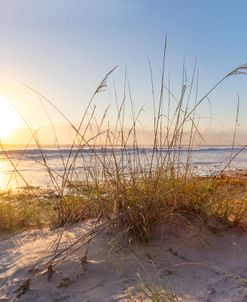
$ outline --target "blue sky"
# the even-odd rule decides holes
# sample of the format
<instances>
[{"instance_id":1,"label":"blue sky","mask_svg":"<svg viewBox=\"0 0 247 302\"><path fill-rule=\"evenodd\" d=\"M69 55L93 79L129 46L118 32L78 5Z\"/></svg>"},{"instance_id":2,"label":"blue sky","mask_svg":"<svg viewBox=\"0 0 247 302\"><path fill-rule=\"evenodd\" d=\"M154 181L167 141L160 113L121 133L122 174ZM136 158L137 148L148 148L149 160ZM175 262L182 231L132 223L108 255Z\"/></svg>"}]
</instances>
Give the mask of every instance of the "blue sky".
<instances>
[{"instance_id":1,"label":"blue sky","mask_svg":"<svg viewBox=\"0 0 247 302\"><path fill-rule=\"evenodd\" d=\"M146 114L150 112L151 94L148 65L148 57L152 61L156 82L158 83L165 34L168 34L167 71L171 77L171 85L175 94L179 92L183 60L184 60L190 77L196 57L197 59L200 75L199 87L201 95L223 76L237 66L247 62L247 20L246 16L247 6L246 1L210 0L162 0L51 0L0 0L0 92L10 97L29 115L33 116L39 124L45 123L42 115L37 112L37 99L20 84L27 84L41 92L67 113L72 120L79 120L89 98L97 84L112 67L120 65L114 76L120 96L122 91L124 72L127 67L134 98L138 107L147 104ZM233 128L236 108L236 94L239 93L241 105L240 116L240 127L247 128L244 113L247 109L247 76L238 76L226 81L211 97L213 117L220 120L224 128ZM109 93L98 100L97 107L101 110L112 101ZM210 113L209 106L205 105L201 107L207 117Z\"/></svg>"}]
</instances>

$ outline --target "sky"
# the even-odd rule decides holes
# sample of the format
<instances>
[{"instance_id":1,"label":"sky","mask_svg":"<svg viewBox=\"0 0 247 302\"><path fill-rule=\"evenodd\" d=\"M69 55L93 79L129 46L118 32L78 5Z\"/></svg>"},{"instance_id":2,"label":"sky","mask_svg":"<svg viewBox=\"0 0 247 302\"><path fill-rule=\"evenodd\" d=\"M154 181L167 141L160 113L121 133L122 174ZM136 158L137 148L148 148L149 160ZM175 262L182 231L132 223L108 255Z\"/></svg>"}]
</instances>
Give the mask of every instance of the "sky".
<instances>
[{"instance_id":1,"label":"sky","mask_svg":"<svg viewBox=\"0 0 247 302\"><path fill-rule=\"evenodd\" d=\"M143 113L144 121L150 120L145 126L148 130L152 124L152 96L148 60L151 62L154 75L155 89L159 91L160 75L165 36L168 37L165 80L169 78L172 91L178 97L180 93L183 66L186 67L188 78L192 76L194 63L196 59L199 76L199 95L203 96L217 81L236 67L247 62L247 21L246 17L247 5L246 1L210 0L74 0L0 0L0 95L9 100L32 121L34 128L46 127L49 122L37 95L25 86L32 87L50 100L74 122L79 122L90 98L98 84L109 70L118 66L109 80L109 88L94 101L100 115L108 105L114 105L114 84L120 100L123 96L124 77L127 69L133 99L137 108L144 106ZM226 133L234 128L236 111L237 95L240 99L239 127L241 134L240 142L244 143L244 129L247 129L247 121L244 114L247 110L247 75L230 77L210 95L210 105L206 101L199 109L202 127L210 132ZM54 124L62 126L63 120L49 107ZM109 120L113 120L115 110L109 111ZM227 143L222 138L221 143Z\"/></svg>"}]
</instances>

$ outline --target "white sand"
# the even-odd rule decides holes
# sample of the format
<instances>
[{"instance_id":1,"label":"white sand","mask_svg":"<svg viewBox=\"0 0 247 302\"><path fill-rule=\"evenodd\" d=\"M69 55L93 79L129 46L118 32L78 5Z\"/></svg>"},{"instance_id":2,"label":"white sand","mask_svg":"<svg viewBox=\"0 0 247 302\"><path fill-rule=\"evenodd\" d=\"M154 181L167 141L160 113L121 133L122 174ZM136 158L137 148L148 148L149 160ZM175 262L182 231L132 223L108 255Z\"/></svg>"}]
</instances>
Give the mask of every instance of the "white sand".
<instances>
[{"instance_id":1,"label":"white sand","mask_svg":"<svg viewBox=\"0 0 247 302\"><path fill-rule=\"evenodd\" d=\"M247 234L241 234L236 231L226 231L216 234L205 228L183 226L172 231L164 230L163 238L154 240L147 244L133 244L129 246L120 239L116 242L113 235L105 232L98 236L90 245L87 263L81 264L80 258L85 253L81 250L69 256L60 264L56 267L51 280L47 280L47 272L41 272L32 280L29 291L16 300L21 302L62 301L80 302L85 301L152 301L143 293L143 289L149 294L165 291L169 293L171 289L176 294L178 301L230 301L247 301ZM38 231L23 233L0 240L0 301L12 301L16 295L15 290L32 274L29 270L35 265L39 265L48 261L51 253L48 248L57 236L58 231ZM61 249L86 232L91 229L91 225L79 224L66 231L62 239ZM165 301L177 301L175 300L161 300Z\"/></svg>"}]
</instances>

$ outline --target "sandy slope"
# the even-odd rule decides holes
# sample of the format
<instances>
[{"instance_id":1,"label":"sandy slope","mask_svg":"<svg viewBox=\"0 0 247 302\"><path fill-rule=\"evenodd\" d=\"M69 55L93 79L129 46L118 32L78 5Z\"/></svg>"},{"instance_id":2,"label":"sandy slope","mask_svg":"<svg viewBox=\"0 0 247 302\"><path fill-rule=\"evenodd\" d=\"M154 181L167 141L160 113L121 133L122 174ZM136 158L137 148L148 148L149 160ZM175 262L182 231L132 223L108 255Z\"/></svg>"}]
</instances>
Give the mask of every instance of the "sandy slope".
<instances>
[{"instance_id":1,"label":"sandy slope","mask_svg":"<svg viewBox=\"0 0 247 302\"><path fill-rule=\"evenodd\" d=\"M184 226L179 229L173 227L172 231L164 230L162 239L155 239L148 244L126 244L119 238L118 243L113 239L113 235L105 232L98 236L90 245L87 263L81 263L80 257L84 255L82 249L70 256L63 262L56 267L51 280L47 281L47 272L38 274L32 281L29 290L16 301L30 301L69 301L73 302L90 301L151 301L143 291L151 295L162 290L170 293L172 288L179 301L247 301L247 236L232 230L219 233L214 233L205 228ZM16 295L15 291L19 285L33 274L29 271L34 265L38 266L42 263L48 261L53 249L52 245L59 232L46 230L27 232L0 240L0 301L11 301ZM92 225L80 224L72 227L64 233L60 249L65 247L85 232L91 229Z\"/></svg>"}]
</instances>

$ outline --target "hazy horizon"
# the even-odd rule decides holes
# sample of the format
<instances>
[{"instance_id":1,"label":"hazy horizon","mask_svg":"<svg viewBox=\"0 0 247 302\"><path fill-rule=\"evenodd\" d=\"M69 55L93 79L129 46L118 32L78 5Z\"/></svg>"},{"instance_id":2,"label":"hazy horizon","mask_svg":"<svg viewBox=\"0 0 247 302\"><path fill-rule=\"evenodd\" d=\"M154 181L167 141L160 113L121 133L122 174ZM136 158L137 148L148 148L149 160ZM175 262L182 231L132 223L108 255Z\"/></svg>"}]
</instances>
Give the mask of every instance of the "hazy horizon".
<instances>
[{"instance_id":1,"label":"hazy horizon","mask_svg":"<svg viewBox=\"0 0 247 302\"><path fill-rule=\"evenodd\" d=\"M200 131L202 138L198 138L194 141L193 145L198 146L231 146L233 142L234 129L217 129L212 128ZM2 146L20 146L24 147L28 144L29 147L37 147L37 144L34 140L30 142L31 132L26 128L22 128L15 131L12 135L9 140L7 139L2 140ZM75 137L75 131L69 126L63 125L59 125L57 128L55 124L52 128L56 131L56 135L60 146L71 146L72 143ZM42 146L49 146L53 147L57 146L57 142L55 140L54 135L51 130L51 125L46 125L41 128L38 132L39 143L40 142ZM137 131L139 146L153 146L154 138L154 133L152 129L137 129ZM246 129L238 129L236 134L234 146L242 146L246 145ZM188 145L190 142L185 140L187 135L185 131L184 136L184 140L181 145ZM95 141L93 145L99 146L103 143ZM92 133L89 132L85 138L90 139ZM133 145L131 138L130 141L127 145L129 146ZM129 128L125 127L125 133L127 133ZM115 146L121 145L121 142L115 144ZM188 133L189 136L189 130Z\"/></svg>"}]
</instances>

